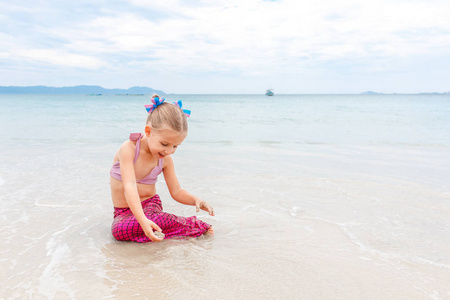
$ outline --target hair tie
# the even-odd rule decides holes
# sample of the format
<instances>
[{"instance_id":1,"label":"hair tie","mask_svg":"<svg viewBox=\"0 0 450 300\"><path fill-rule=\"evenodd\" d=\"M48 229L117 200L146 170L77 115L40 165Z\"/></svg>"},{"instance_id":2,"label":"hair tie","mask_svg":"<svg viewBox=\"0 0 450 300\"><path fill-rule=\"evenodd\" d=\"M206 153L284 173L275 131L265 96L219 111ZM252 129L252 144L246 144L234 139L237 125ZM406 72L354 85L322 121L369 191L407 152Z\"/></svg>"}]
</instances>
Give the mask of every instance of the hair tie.
<instances>
[{"instance_id":1,"label":"hair tie","mask_svg":"<svg viewBox=\"0 0 450 300\"><path fill-rule=\"evenodd\" d=\"M163 98L159 99L159 97L155 97L151 99L151 100L153 104L144 105L147 111L149 114L153 112L154 108L155 109L165 101L165 99Z\"/></svg>"},{"instance_id":2,"label":"hair tie","mask_svg":"<svg viewBox=\"0 0 450 300\"><path fill-rule=\"evenodd\" d=\"M179 107L183 112L186 116L186 117L190 117L191 112L190 110L182 109L182 105L182 101L180 100L176 101L178 102L173 102L173 104Z\"/></svg>"}]
</instances>

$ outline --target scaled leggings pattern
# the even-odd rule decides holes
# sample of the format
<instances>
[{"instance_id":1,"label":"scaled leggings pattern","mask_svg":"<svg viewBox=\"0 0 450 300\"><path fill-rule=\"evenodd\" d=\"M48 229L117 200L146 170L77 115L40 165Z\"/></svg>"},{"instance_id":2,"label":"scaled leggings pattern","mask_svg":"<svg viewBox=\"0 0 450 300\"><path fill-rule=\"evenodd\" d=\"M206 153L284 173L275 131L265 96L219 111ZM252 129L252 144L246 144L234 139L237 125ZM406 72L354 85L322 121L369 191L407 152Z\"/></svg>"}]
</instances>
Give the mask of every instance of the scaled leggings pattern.
<instances>
[{"instance_id":1,"label":"scaled leggings pattern","mask_svg":"<svg viewBox=\"0 0 450 300\"><path fill-rule=\"evenodd\" d=\"M141 203L146 216L160 227L165 235L165 240L174 237L196 237L205 233L210 227L212 226L194 217L181 217L171 214L162 211L162 204L158 194ZM114 207L114 220L112 226L112 234L116 240L123 241L131 241L143 243L152 242L145 234L134 215L129 208L120 208Z\"/></svg>"}]
</instances>

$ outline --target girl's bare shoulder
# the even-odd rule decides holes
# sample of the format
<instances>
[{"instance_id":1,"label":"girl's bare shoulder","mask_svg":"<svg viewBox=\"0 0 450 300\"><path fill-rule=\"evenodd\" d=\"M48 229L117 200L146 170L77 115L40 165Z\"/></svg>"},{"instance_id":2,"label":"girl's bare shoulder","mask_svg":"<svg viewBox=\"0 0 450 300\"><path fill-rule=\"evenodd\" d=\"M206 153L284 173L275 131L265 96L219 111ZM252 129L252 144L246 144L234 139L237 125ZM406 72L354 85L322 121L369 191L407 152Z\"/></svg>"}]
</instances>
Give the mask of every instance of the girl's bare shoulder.
<instances>
[{"instance_id":1,"label":"girl's bare shoulder","mask_svg":"<svg viewBox=\"0 0 450 300\"><path fill-rule=\"evenodd\" d=\"M126 140L119 148L118 153L119 158L123 159L124 158L129 158L132 156L134 159L134 154L136 147L136 142L130 140Z\"/></svg>"},{"instance_id":2,"label":"girl's bare shoulder","mask_svg":"<svg viewBox=\"0 0 450 300\"><path fill-rule=\"evenodd\" d=\"M173 167L174 163L173 164L173 160L171 156L166 156L165 158L164 156L163 165L163 169L167 168L168 167Z\"/></svg>"}]
</instances>

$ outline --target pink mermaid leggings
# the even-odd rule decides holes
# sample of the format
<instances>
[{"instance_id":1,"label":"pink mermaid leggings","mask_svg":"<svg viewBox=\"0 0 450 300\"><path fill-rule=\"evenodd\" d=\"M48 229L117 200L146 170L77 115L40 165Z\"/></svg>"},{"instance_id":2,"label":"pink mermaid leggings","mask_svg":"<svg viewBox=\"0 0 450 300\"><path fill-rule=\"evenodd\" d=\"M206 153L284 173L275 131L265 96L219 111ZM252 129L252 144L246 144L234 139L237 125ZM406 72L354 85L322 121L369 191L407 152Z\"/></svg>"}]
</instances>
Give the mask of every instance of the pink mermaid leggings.
<instances>
[{"instance_id":1,"label":"pink mermaid leggings","mask_svg":"<svg viewBox=\"0 0 450 300\"><path fill-rule=\"evenodd\" d=\"M182 236L191 237L196 237L205 233L210 227L212 226L194 217L180 217L172 214L166 213L162 211L162 204L158 194L141 203L146 216L160 227L165 235L165 239ZM116 240L123 241L131 241L143 243L152 242L145 234L134 215L129 208L120 208L114 207L114 220L112 226L112 234Z\"/></svg>"}]
</instances>

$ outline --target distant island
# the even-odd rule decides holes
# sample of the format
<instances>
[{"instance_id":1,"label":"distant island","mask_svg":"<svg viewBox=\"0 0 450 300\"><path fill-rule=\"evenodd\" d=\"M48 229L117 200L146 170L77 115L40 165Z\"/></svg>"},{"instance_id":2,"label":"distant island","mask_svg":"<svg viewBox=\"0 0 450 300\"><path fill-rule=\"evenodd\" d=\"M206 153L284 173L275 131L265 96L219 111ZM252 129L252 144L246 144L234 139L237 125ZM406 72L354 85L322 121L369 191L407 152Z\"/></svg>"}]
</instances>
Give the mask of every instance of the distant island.
<instances>
[{"instance_id":1,"label":"distant island","mask_svg":"<svg viewBox=\"0 0 450 300\"><path fill-rule=\"evenodd\" d=\"M419 95L449 95L450 93L450 91L441 93L437 92L428 92L416 93ZM360 94L365 95L387 95L389 94L382 93L371 91L367 91ZM393 93L394 95L398 93Z\"/></svg>"},{"instance_id":2,"label":"distant island","mask_svg":"<svg viewBox=\"0 0 450 300\"><path fill-rule=\"evenodd\" d=\"M367 95L378 95L383 93L380 93L372 91L367 91L360 94Z\"/></svg>"},{"instance_id":3,"label":"distant island","mask_svg":"<svg viewBox=\"0 0 450 300\"><path fill-rule=\"evenodd\" d=\"M0 86L0 94L80 94L97 95L108 94L131 95L138 95L151 94L156 93L161 95L165 95L164 91L156 90L151 88L138 86L127 89L106 89L100 86L92 85L79 85L81 86L65 87L34 86Z\"/></svg>"}]
</instances>

